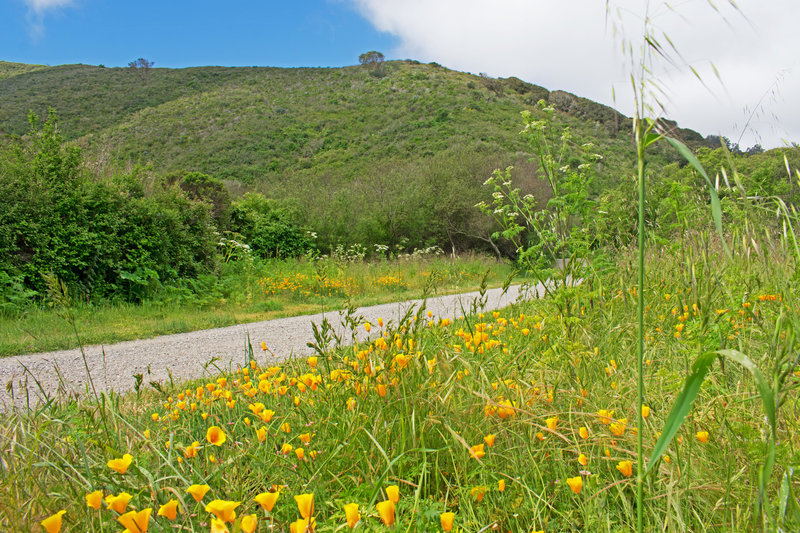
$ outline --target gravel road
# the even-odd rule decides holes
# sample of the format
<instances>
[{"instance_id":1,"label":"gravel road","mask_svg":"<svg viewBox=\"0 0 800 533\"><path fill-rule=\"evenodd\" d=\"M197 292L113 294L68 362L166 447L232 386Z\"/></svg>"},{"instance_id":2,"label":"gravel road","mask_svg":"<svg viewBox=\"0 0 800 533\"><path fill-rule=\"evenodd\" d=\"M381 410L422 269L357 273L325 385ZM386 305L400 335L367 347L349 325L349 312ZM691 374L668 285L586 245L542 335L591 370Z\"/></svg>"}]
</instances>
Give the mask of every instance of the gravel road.
<instances>
[{"instance_id":1,"label":"gravel road","mask_svg":"<svg viewBox=\"0 0 800 533\"><path fill-rule=\"evenodd\" d=\"M85 347L86 364L79 349L0 358L0 382L5 390L0 393L0 409L33 407L45 399L63 395L81 396L90 392L87 377L87 365L97 392L108 391L122 392L134 388L136 374L142 374L144 387L151 383L196 378L220 372L216 368L233 368L245 362L245 345L248 334L257 358L272 357L277 361L291 357L309 355L312 351L306 344L313 341L312 323L320 324L324 317L341 332L341 316L338 311L307 315L123 342L111 345L98 345ZM461 294L429 298L426 305L436 318L452 318L462 315L480 295L477 291ZM357 314L374 324L380 318L397 322L411 305L420 305L421 299L359 308ZM539 296L541 287L529 288L523 294L520 286L511 286L504 295L501 289L491 289L486 292L486 311L508 306L518 299ZM359 340L367 337L362 327L358 329ZM265 342L269 352L262 352L261 342Z\"/></svg>"}]
</instances>

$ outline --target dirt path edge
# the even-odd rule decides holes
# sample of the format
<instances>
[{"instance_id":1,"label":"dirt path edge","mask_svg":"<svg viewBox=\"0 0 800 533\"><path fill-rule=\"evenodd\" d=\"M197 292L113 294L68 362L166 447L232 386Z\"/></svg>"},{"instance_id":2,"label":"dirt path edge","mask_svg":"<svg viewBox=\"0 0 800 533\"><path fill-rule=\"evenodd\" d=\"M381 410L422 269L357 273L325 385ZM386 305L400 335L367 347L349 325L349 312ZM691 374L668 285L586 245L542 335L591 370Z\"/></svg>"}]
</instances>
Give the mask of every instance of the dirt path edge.
<instances>
[{"instance_id":1,"label":"dirt path edge","mask_svg":"<svg viewBox=\"0 0 800 533\"><path fill-rule=\"evenodd\" d=\"M234 368L245 363L245 348L248 336L258 360L266 358L277 363L289 357L306 356L313 352L306 344L313 341L312 323L320 324L324 318L341 331L341 316L339 311L285 318L124 342L110 345L96 345L84 347L86 363L79 349L75 349L0 358L0 384L5 385L0 397L0 410L33 407L50 398L91 394L87 371L88 366L96 392L123 392L134 388L137 374L142 374L142 386L148 386L150 382L180 381L218 373L217 368ZM426 299L426 306L436 318L455 318L467 311L480 296L479 291ZM542 287L524 288L515 284L505 292L501 289L488 289L485 294L485 312L505 307L519 300L539 296L543 291ZM397 322L411 305L418 306L423 300L414 300L359 308L357 314L374 324L378 318ZM359 341L367 337L362 327L358 329ZM269 352L261 351L261 342L265 342Z\"/></svg>"}]
</instances>

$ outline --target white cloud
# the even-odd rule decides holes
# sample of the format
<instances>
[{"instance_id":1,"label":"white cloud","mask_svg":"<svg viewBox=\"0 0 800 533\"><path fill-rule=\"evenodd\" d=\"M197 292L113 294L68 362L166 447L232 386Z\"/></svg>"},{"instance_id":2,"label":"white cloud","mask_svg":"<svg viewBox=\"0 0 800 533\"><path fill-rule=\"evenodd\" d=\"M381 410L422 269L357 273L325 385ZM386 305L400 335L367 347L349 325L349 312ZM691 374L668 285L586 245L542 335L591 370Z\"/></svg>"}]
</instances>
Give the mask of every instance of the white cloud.
<instances>
[{"instance_id":1,"label":"white cloud","mask_svg":"<svg viewBox=\"0 0 800 533\"><path fill-rule=\"evenodd\" d=\"M388 53L391 57L435 61L454 69L497 76L516 76L552 90L562 89L614 106L629 115L634 112L630 87L630 64L619 51L625 38L637 46L641 43L643 13L642 0L610 0L611 8L607 13L605 0L351 0L376 29L398 36L400 44ZM682 55L676 66L655 61L652 75L667 89L666 114L684 126L696 129L705 135L721 133L735 141L743 131L742 144L782 145L781 137L800 142L800 111L787 100L800 92L800 34L793 26L800 13L798 0L739 0L740 13L727 2L715 2L716 10L708 0L690 0L671 10L664 1L652 1L649 16L658 29L656 36L668 48L665 32ZM706 87L698 81L689 64L703 77ZM616 104L612 98L612 86L616 95Z\"/></svg>"},{"instance_id":2,"label":"white cloud","mask_svg":"<svg viewBox=\"0 0 800 533\"><path fill-rule=\"evenodd\" d=\"M23 0L28 7L28 15L27 19L29 27L29 32L33 40L37 41L43 37L44 33L44 18L46 12L73 5L73 0Z\"/></svg>"},{"instance_id":3,"label":"white cloud","mask_svg":"<svg viewBox=\"0 0 800 533\"><path fill-rule=\"evenodd\" d=\"M40 14L47 10L57 8L70 6L74 2L71 0L23 0L34 13Z\"/></svg>"}]
</instances>

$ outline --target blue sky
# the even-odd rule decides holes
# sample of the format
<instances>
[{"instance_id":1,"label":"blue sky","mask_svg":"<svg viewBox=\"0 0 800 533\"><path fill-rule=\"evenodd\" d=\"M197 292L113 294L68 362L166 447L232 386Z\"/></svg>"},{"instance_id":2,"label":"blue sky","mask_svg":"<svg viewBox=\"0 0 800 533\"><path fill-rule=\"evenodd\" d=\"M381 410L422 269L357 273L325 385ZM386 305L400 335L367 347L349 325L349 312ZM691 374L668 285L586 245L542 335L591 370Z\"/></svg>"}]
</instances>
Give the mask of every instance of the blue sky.
<instances>
[{"instance_id":1,"label":"blue sky","mask_svg":"<svg viewBox=\"0 0 800 533\"><path fill-rule=\"evenodd\" d=\"M102 64L109 66L123 66L141 56L155 62L155 67L176 67L214 65L235 66L339 66L356 64L359 54L368 50L387 50L395 46L397 39L389 34L380 32L349 3L335 0L269 1L220 1L200 0L189 2L171 0L126 2L118 0L74 0L70 2L55 0L0 0L0 60L53 65L71 63Z\"/></svg>"},{"instance_id":2,"label":"blue sky","mask_svg":"<svg viewBox=\"0 0 800 533\"><path fill-rule=\"evenodd\" d=\"M655 34L666 44L665 33L678 49L671 64L654 58L647 81L659 84L662 114L702 133L724 135L746 147L758 143L766 147L782 146L787 141L800 142L800 107L795 100L800 91L800 34L795 26L800 17L800 0L520 0L195 0L125 1L119 0L0 0L0 60L47 64L86 63L121 67L142 56L160 67L221 66L339 66L356 64L359 54L372 49L382 51L388 58L433 61L457 70L505 77L514 76L553 90L562 89L614 107L631 117L634 110L630 60L620 52L628 43L638 50L645 16L652 22Z\"/></svg>"}]
</instances>

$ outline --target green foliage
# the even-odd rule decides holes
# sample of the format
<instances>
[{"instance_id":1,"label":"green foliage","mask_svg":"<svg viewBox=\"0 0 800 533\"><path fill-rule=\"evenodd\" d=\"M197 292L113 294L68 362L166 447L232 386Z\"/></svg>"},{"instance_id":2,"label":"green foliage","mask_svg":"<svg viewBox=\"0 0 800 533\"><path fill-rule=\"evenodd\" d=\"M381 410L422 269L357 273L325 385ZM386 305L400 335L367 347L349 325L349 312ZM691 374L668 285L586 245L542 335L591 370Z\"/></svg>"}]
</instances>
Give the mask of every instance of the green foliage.
<instances>
[{"instance_id":1,"label":"green foliage","mask_svg":"<svg viewBox=\"0 0 800 533\"><path fill-rule=\"evenodd\" d=\"M263 258L285 258L302 256L314 247L314 235L300 225L297 209L256 193L247 193L232 206L231 227L234 232L241 234L254 253Z\"/></svg>"},{"instance_id":2,"label":"green foliage","mask_svg":"<svg viewBox=\"0 0 800 533\"><path fill-rule=\"evenodd\" d=\"M55 115L51 112L46 122L39 127L33 114L28 141L17 140L0 150L0 202L4 207L0 215L0 270L10 278L23 283L26 295L39 294L41 298L46 294L43 274L50 274L66 283L72 293L83 298L120 298L137 301L147 296L157 284L197 275L213 265L216 244L210 210L205 204L191 201L178 189L159 182L147 195L129 195L112 184L93 180L84 169L80 151L77 147L65 146L58 130ZM142 191L141 176L131 175L123 182L139 182Z\"/></svg>"},{"instance_id":3,"label":"green foliage","mask_svg":"<svg viewBox=\"0 0 800 533\"><path fill-rule=\"evenodd\" d=\"M519 109L531 108L540 99L563 98L565 106L553 119L560 126L569 126L576 137L593 142L605 159L595 166L597 178L589 192L594 195L613 186L632 171L629 123L604 106L514 79L496 80L498 92L485 87L481 77L411 61L384 61L380 78L372 75L372 69L359 67L328 69L228 68L151 69L146 86L127 69L69 65L33 70L0 81L0 121L9 133L24 134L27 128L24 119L29 109L43 114L50 105L59 110L61 134L83 146L90 164L99 167L150 163L162 176L190 169L221 180L232 192L258 192L272 199L293 199L302 213L300 223L318 232L320 249L329 250L339 244L396 245L406 238L410 247L437 245L446 250L484 249L504 253L503 248L490 240L493 229L469 208L481 199L475 194L492 169L512 165L522 171L520 154L527 150L526 140L517 135ZM655 169L674 160L674 156L656 148L650 167ZM442 204L457 208L444 220ZM445 187L447 183L459 187L461 198Z\"/></svg>"},{"instance_id":4,"label":"green foliage","mask_svg":"<svg viewBox=\"0 0 800 533\"><path fill-rule=\"evenodd\" d=\"M376 77L381 77L385 74L383 68L385 56L381 52L375 51L369 51L359 55L359 63L364 66L369 68L372 75Z\"/></svg>"},{"instance_id":5,"label":"green foliage","mask_svg":"<svg viewBox=\"0 0 800 533\"><path fill-rule=\"evenodd\" d=\"M220 180L198 172L172 174L172 179L168 178L168 182L175 180L180 188L190 199L205 203L210 206L212 214L219 228L226 228L229 224L231 205L231 195Z\"/></svg>"},{"instance_id":6,"label":"green foliage","mask_svg":"<svg viewBox=\"0 0 800 533\"><path fill-rule=\"evenodd\" d=\"M549 280L556 280L556 289L565 289L585 277L589 252L595 240L593 220L595 202L588 197L593 175L593 165L602 157L591 152L592 145L574 146L569 129L554 128L553 119L554 109L539 101L540 114L536 116L527 111L522 113L525 127L522 133L528 140L535 157L538 177L549 185L550 199L544 204L530 194L524 195L513 186L509 168L504 173L498 170L485 182L494 188L492 206L483 202L477 205L484 213L494 218L503 230L497 234L514 243L518 261L521 267L530 271L550 290Z\"/></svg>"}]
</instances>

